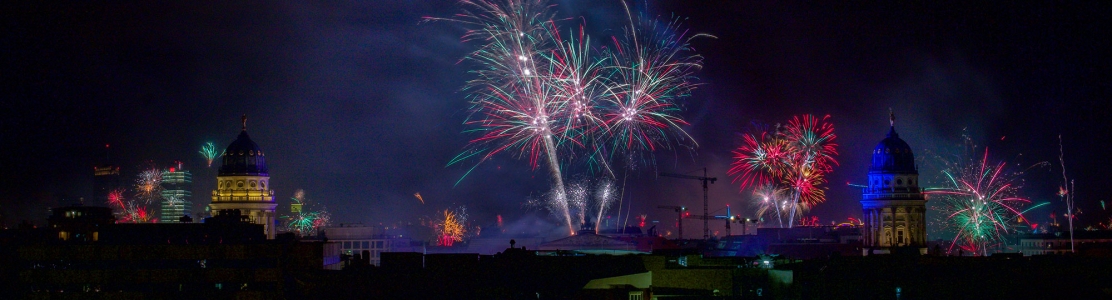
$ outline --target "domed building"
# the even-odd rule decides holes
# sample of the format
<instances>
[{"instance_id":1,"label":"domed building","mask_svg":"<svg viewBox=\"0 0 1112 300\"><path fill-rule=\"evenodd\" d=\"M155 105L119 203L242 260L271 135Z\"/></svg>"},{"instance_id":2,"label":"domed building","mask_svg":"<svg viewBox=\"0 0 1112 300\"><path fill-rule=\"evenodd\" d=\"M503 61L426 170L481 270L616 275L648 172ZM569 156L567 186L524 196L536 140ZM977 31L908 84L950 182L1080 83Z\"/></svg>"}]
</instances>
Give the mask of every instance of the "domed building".
<instances>
[{"instance_id":1,"label":"domed building","mask_svg":"<svg viewBox=\"0 0 1112 300\"><path fill-rule=\"evenodd\" d=\"M891 126L888 135L874 149L868 177L869 182L863 193L862 203L864 228L863 235L863 255L892 253L893 248L914 248L924 255L927 249L926 244L925 210L926 200L918 183L918 173L912 148L900 138L894 128L895 117L891 114L890 119Z\"/></svg>"},{"instance_id":2,"label":"domed building","mask_svg":"<svg viewBox=\"0 0 1112 300\"><path fill-rule=\"evenodd\" d=\"M212 192L212 201L209 207L214 215L219 215L225 210L238 210L242 216L249 218L250 222L263 225L267 238L272 240L276 235L275 220L275 206L274 191L269 189L269 177L264 151L254 142L249 137L246 130L246 115L242 117L243 127L237 138L226 149L222 157L223 161L217 176L217 189Z\"/></svg>"}]
</instances>

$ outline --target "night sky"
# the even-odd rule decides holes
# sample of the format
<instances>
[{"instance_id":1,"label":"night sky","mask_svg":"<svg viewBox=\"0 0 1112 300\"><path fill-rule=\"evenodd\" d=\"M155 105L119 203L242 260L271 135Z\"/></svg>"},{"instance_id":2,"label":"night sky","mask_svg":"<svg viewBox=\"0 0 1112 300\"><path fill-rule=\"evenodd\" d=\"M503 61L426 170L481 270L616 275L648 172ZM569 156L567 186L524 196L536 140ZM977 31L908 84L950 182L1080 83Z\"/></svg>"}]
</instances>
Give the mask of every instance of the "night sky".
<instances>
[{"instance_id":1,"label":"night sky","mask_svg":"<svg viewBox=\"0 0 1112 300\"><path fill-rule=\"evenodd\" d=\"M415 221L439 210L466 205L475 224L492 224L499 213L509 222L557 220L521 206L525 200L548 191L548 172L512 155L499 155L453 186L475 162L446 166L467 145L465 84L474 65L460 60L475 45L460 43L461 26L448 22L420 22L426 16L447 17L459 11L454 2L386 1L244 1L189 4L107 1L62 3L31 1L7 6L0 14L1 84L0 94L0 207L9 226L24 218L42 222L48 208L66 197L92 197L92 166L108 162L121 166L126 179L152 164L165 168L178 159L194 174L193 202L205 205L215 184L216 167L208 168L197 151L209 140L224 148L238 135L241 114L248 114L248 133L266 153L276 197L284 203L298 188L331 211L334 223L390 224ZM1051 211L1065 212L1055 193L1062 180L1058 159L1058 134L1064 139L1066 169L1076 182L1082 225L1108 221L1110 213L1102 210L1099 200L1112 201L1105 189L1112 128L1108 120L1112 77L1109 6L1106 2L1017 4L1003 7L964 2L903 4L754 2L718 1L695 6L686 1L630 2L635 13L683 20L683 29L718 37L693 40L694 49L705 57L699 88L684 102L686 129L701 146L694 151L657 151L656 162L628 173L626 195L634 214L646 214L670 230L672 214L656 205L683 205L701 210L701 189L697 181L655 177L656 171L690 174L705 167L720 180L711 187L710 211L732 204L735 214L750 213L746 194L725 174L740 136L752 122L776 124L801 114L830 115L836 129L840 165L829 177L827 202L811 211L825 223L860 216L860 191L845 183L864 183L872 148L887 134L889 107L895 111L897 132L916 152L923 183L939 183L939 170L927 153L941 153L960 144L963 132L990 151L992 160L1007 160L1017 170L1045 160L1053 164L1027 171L1022 194L1037 202L1054 201L1051 208L1031 212L1032 221L1043 222ZM620 32L626 20L619 1L559 1L556 8L569 25L585 24L594 40L603 41ZM689 234L701 231L698 221L687 221ZM412 196L421 192L424 206Z\"/></svg>"}]
</instances>

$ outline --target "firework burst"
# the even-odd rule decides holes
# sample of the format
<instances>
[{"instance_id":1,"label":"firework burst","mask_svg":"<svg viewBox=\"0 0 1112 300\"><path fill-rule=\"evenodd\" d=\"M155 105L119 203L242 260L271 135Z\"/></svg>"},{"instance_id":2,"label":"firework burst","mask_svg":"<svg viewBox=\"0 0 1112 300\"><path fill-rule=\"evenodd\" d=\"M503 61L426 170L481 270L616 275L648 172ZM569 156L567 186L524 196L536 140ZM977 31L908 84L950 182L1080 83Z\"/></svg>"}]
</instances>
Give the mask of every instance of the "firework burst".
<instances>
[{"instance_id":1,"label":"firework burst","mask_svg":"<svg viewBox=\"0 0 1112 300\"><path fill-rule=\"evenodd\" d=\"M117 189L112 191L108 195L108 203L110 207L116 208L120 210L123 210L125 206L124 189Z\"/></svg>"},{"instance_id":2,"label":"firework burst","mask_svg":"<svg viewBox=\"0 0 1112 300\"><path fill-rule=\"evenodd\" d=\"M695 86L692 74L701 67L702 58L694 53L688 43L690 37L680 34L675 21L659 27L656 22L634 19L626 6L630 22L622 38L614 38L613 49L592 46L583 26L562 33L552 8L546 1L464 1L460 2L463 12L452 18L426 18L461 23L468 28L462 39L478 46L463 59L480 66L471 72L476 76L465 85L471 112L465 123L473 128L466 132L479 135L470 141L468 148L450 161L449 165L471 160L479 161L467 173L499 153L508 152L527 159L534 170L542 166L549 171L552 184L547 207L574 233L573 221L586 222L583 212L574 217L572 211L586 211L586 203L571 198L565 181L561 162L583 157L590 169L602 169L613 178L611 158L631 159L659 149L672 149L673 144L695 147L695 143L680 126L688 125L676 114L682 109L678 101L688 96Z\"/></svg>"},{"instance_id":3,"label":"firework burst","mask_svg":"<svg viewBox=\"0 0 1112 300\"><path fill-rule=\"evenodd\" d=\"M692 37L684 36L677 20L662 26L654 20L634 17L626 6L629 23L622 39L615 38L609 54L613 76L608 77L607 93L604 99L607 136L612 151L638 157L640 153L650 153L658 149L670 149L674 144L694 149L697 145L681 126L689 124L677 115L681 110L679 101L689 96L697 85L693 73L702 68L702 57L694 53L689 43Z\"/></svg>"},{"instance_id":4,"label":"firework burst","mask_svg":"<svg viewBox=\"0 0 1112 300\"><path fill-rule=\"evenodd\" d=\"M445 209L440 217L433 225L434 229L437 234L437 242L438 246L452 246L456 242L463 242L468 232L466 207L461 207L455 211Z\"/></svg>"},{"instance_id":5,"label":"firework burst","mask_svg":"<svg viewBox=\"0 0 1112 300\"><path fill-rule=\"evenodd\" d=\"M753 199L751 203L755 206L756 211L756 215L760 220L769 219L776 219L780 227L783 227L783 220L785 215L787 215L788 202L789 202L787 189L779 185L769 183L755 187L752 192Z\"/></svg>"},{"instance_id":6,"label":"firework burst","mask_svg":"<svg viewBox=\"0 0 1112 300\"><path fill-rule=\"evenodd\" d=\"M214 143L208 141L205 145L204 144L199 152L206 160L209 168L212 164L215 158L220 156L222 154L217 152Z\"/></svg>"},{"instance_id":7,"label":"firework burst","mask_svg":"<svg viewBox=\"0 0 1112 300\"><path fill-rule=\"evenodd\" d=\"M833 170L837 163L833 156L837 155L833 125L829 121L830 115L819 118L811 115L795 116L786 126L777 126L773 132L765 126L755 126L756 131L742 136L742 145L733 151L734 159L728 174L734 177L734 182L739 183L743 190L750 187L757 187L754 191L758 207L763 207L762 212L775 212L782 228L783 224L783 214L787 214L788 227L792 227L798 216L825 201L825 175ZM785 190L787 201L768 201L765 199L780 199Z\"/></svg>"},{"instance_id":8,"label":"firework burst","mask_svg":"<svg viewBox=\"0 0 1112 300\"><path fill-rule=\"evenodd\" d=\"M945 162L946 168L941 172L946 180L942 187L930 188L926 190L927 194L940 203L945 227L955 232L951 248L955 245L973 253L987 254L987 248L992 247L1004 241L1004 234L1013 231L1012 226L1023 219L1021 207L1029 203L1029 200L1017 195L1021 186L1019 178L1023 172L1010 172L1006 170L1007 163L1003 161L996 163L990 162L987 147L982 156L959 159L955 162ZM976 148L969 145L970 154Z\"/></svg>"},{"instance_id":9,"label":"firework burst","mask_svg":"<svg viewBox=\"0 0 1112 300\"><path fill-rule=\"evenodd\" d=\"M156 202L162 198L161 193L163 189L161 185L163 171L156 168L150 168L140 172L136 180L135 189L137 198L147 204L154 202Z\"/></svg>"},{"instance_id":10,"label":"firework burst","mask_svg":"<svg viewBox=\"0 0 1112 300\"><path fill-rule=\"evenodd\" d=\"M314 236L323 228L331 225L330 214L325 206L318 209L310 202L303 189L297 189L291 198L291 211L290 215L285 216L286 222L286 227L289 232L293 232L301 236Z\"/></svg>"}]
</instances>

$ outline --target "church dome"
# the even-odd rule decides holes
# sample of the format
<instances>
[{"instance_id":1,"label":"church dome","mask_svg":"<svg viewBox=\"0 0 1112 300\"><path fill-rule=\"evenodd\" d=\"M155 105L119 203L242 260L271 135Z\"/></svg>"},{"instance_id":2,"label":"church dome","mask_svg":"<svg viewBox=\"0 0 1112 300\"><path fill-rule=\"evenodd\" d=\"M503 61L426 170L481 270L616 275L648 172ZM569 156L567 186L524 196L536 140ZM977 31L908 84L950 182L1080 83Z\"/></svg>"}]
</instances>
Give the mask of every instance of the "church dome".
<instances>
[{"instance_id":1,"label":"church dome","mask_svg":"<svg viewBox=\"0 0 1112 300\"><path fill-rule=\"evenodd\" d=\"M874 149L870 173L892 173L917 174L917 168L912 150L906 142L900 139L893 126L885 139L882 140Z\"/></svg>"},{"instance_id":2,"label":"church dome","mask_svg":"<svg viewBox=\"0 0 1112 300\"><path fill-rule=\"evenodd\" d=\"M238 136L226 149L223 155L223 163L219 170L218 176L268 176L268 169L265 162L265 154L256 143L252 141L248 135L244 124L244 128Z\"/></svg>"}]
</instances>

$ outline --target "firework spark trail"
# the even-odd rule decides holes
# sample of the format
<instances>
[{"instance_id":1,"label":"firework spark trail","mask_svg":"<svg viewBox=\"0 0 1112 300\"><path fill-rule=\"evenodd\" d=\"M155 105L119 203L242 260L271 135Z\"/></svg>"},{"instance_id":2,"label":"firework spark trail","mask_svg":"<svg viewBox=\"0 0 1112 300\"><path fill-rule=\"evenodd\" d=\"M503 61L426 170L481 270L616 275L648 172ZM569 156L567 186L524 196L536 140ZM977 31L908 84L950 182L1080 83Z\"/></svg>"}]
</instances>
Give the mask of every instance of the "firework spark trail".
<instances>
[{"instance_id":1,"label":"firework spark trail","mask_svg":"<svg viewBox=\"0 0 1112 300\"><path fill-rule=\"evenodd\" d=\"M613 75L607 78L607 90L603 98L605 109L604 118L608 126L605 139L609 141L611 151L633 157L643 157L642 152L651 153L658 149L672 149L673 144L693 149L699 145L681 126L690 125L676 114L682 110L679 101L689 96L696 87L694 72L702 68L702 57L694 53L690 44L691 38L712 36L701 34L686 36L686 31L680 30L678 21L674 20L664 25L651 19L634 17L628 6L623 2L628 21L622 39L614 38L609 55Z\"/></svg>"},{"instance_id":2,"label":"firework spark trail","mask_svg":"<svg viewBox=\"0 0 1112 300\"><path fill-rule=\"evenodd\" d=\"M596 204L598 208L596 214L596 221L595 223L596 233L600 230L602 217L613 202L616 192L614 184L611 180L604 180L599 183L595 194Z\"/></svg>"},{"instance_id":3,"label":"firework spark trail","mask_svg":"<svg viewBox=\"0 0 1112 300\"><path fill-rule=\"evenodd\" d=\"M1064 150L1062 144L1063 144L1061 135L1059 135L1059 148L1060 152L1059 159L1062 170L1063 184L1060 188L1059 196L1066 202L1067 208L1067 216L1070 232L1071 252L1075 252L1073 234L1074 228L1073 224L1074 210L1074 197L1072 191L1074 191L1073 181L1070 181L1066 175L1066 172L1064 162Z\"/></svg>"},{"instance_id":4,"label":"firework spark trail","mask_svg":"<svg viewBox=\"0 0 1112 300\"><path fill-rule=\"evenodd\" d=\"M321 228L326 227L330 225L330 215L327 210L315 211L302 210L293 215L287 217L288 222L287 229L296 232L301 236L312 236L317 234Z\"/></svg>"},{"instance_id":5,"label":"firework spark trail","mask_svg":"<svg viewBox=\"0 0 1112 300\"><path fill-rule=\"evenodd\" d=\"M465 1L460 2L463 12L452 18L426 18L425 21L442 20L463 23L468 29L461 39L466 43L479 45L463 59L482 66L470 72L477 77L466 84L471 113L466 121L480 136L470 141L468 149L451 160L449 165L476 158L479 164L502 152L517 152L518 157L527 157L534 170L543 164L548 169L552 183L548 205L569 229L569 233L574 233L572 210L582 203L570 203L560 160L584 155L589 165L596 165L614 178L611 160L615 157L650 157L656 149L672 149L672 143L692 148L698 145L680 126L689 125L676 114L682 109L677 101L689 96L695 86L693 72L701 68L702 57L694 54L688 43L691 37L679 30L677 20L662 26L652 20L634 19L626 5L629 22L623 39L614 38L614 50L590 47L590 39L582 26L563 35L554 17L552 6L543 1ZM584 212L573 219L585 222Z\"/></svg>"},{"instance_id":6,"label":"firework spark trail","mask_svg":"<svg viewBox=\"0 0 1112 300\"><path fill-rule=\"evenodd\" d=\"M569 191L568 199L573 217L579 221L579 224L587 224L587 217L595 218L594 226L597 232L602 217L613 203L613 201L616 196L616 190L614 184L609 178L604 177L592 180L582 178L572 181L569 185L568 191Z\"/></svg>"},{"instance_id":7,"label":"firework spark trail","mask_svg":"<svg viewBox=\"0 0 1112 300\"><path fill-rule=\"evenodd\" d=\"M129 200L125 198L123 189L118 189L110 192L108 196L108 205L114 209L114 213L118 218L118 222L123 223L141 223L157 221L148 212L146 207L134 200Z\"/></svg>"},{"instance_id":8,"label":"firework spark trail","mask_svg":"<svg viewBox=\"0 0 1112 300\"><path fill-rule=\"evenodd\" d=\"M283 218L287 220L287 230L298 233L301 236L311 236L315 235L323 228L331 225L330 214L326 207L322 207L318 210L312 202L306 197L304 189L297 189L291 199L291 210L291 214ZM296 205L298 209L292 208Z\"/></svg>"},{"instance_id":9,"label":"firework spark trail","mask_svg":"<svg viewBox=\"0 0 1112 300\"><path fill-rule=\"evenodd\" d=\"M987 255L987 246L1004 241L1003 235L1012 230L1009 225L1010 221L1024 218L1019 208L1030 201L1017 195L1019 189L1018 178L1022 173L1005 173L1006 162L1002 161L995 164L988 162L988 149L986 148L983 155L978 158L961 159L957 162L946 162L947 168L942 172L947 180L945 186L925 190L927 194L940 198L946 226L956 231L950 250L956 245L964 249Z\"/></svg>"},{"instance_id":10,"label":"firework spark trail","mask_svg":"<svg viewBox=\"0 0 1112 300\"><path fill-rule=\"evenodd\" d=\"M211 142L207 142L202 148L199 152L207 161L208 167L211 167L212 163L217 156L218 158L221 154L216 152L215 144Z\"/></svg>"},{"instance_id":11,"label":"firework spark trail","mask_svg":"<svg viewBox=\"0 0 1112 300\"><path fill-rule=\"evenodd\" d=\"M438 246L451 246L456 242L460 242L464 240L468 232L467 225L467 220L466 207L462 207L456 211L444 210L441 217L433 226L437 233L437 242Z\"/></svg>"},{"instance_id":12,"label":"firework spark trail","mask_svg":"<svg viewBox=\"0 0 1112 300\"><path fill-rule=\"evenodd\" d=\"M143 171L137 176L135 188L137 197L145 203L157 202L161 197L162 187L161 185L163 172L156 168L151 168Z\"/></svg>"},{"instance_id":13,"label":"firework spark trail","mask_svg":"<svg viewBox=\"0 0 1112 300\"><path fill-rule=\"evenodd\" d=\"M557 140L552 135L562 132L555 118L561 105L556 88L542 72L549 71L541 54L551 45L546 23L551 23L553 12L543 1L502 2L480 1L460 1L465 12L447 20L464 23L471 27L463 37L463 41L477 41L481 46L465 58L485 66L472 72L479 78L469 81L466 89L471 90L472 115L465 124L478 126L483 135L471 141L474 150L464 152L449 164L481 154L480 163L505 150L517 148L521 156L528 156L535 170L542 159L549 169L553 185L554 207L564 220L570 232L575 233L568 210L567 196L557 155Z\"/></svg>"},{"instance_id":14,"label":"firework spark trail","mask_svg":"<svg viewBox=\"0 0 1112 300\"><path fill-rule=\"evenodd\" d=\"M789 141L788 145L793 157L791 186L793 187L792 208L788 227L792 227L796 211L812 207L825 201L824 189L815 188L825 182L823 178L824 173L831 171L837 163L832 156L837 155L836 146L833 142L835 138L833 125L828 122L829 115L824 116L821 120L811 115L793 117L786 128L785 138ZM803 208L796 208L802 203Z\"/></svg>"},{"instance_id":15,"label":"firework spark trail","mask_svg":"<svg viewBox=\"0 0 1112 300\"><path fill-rule=\"evenodd\" d=\"M126 206L124 212L125 216L124 222L139 223L157 222L152 215L148 213L147 208L135 202L128 202Z\"/></svg>"},{"instance_id":16,"label":"firework spark trail","mask_svg":"<svg viewBox=\"0 0 1112 300\"><path fill-rule=\"evenodd\" d=\"M733 179L734 184L739 182L742 189L751 186L765 185L780 175L783 170L787 169L786 165L788 152L787 141L773 136L774 135L764 131L754 134L743 134L743 144L733 151L735 160L728 171L730 175L740 174Z\"/></svg>"},{"instance_id":17,"label":"firework spark trail","mask_svg":"<svg viewBox=\"0 0 1112 300\"><path fill-rule=\"evenodd\" d=\"M771 218L774 213L780 227L783 228L783 220L781 212L781 205L787 201L785 195L786 189L774 184L769 183L756 187L753 191L754 200L753 204L757 206L756 215L759 219L767 215Z\"/></svg>"},{"instance_id":18,"label":"firework spark trail","mask_svg":"<svg viewBox=\"0 0 1112 300\"><path fill-rule=\"evenodd\" d=\"M758 206L765 208L761 211L775 210L783 228L781 213L788 213L788 228L793 227L798 215L825 201L825 175L833 170L837 163L833 157L837 155L833 125L828 122L830 115L819 118L811 115L795 116L786 126L777 126L774 132L765 127L758 125L754 133L748 133L742 136L742 145L733 151L734 160L727 174L734 176L733 182L739 183L742 190L751 187L760 187L753 192L760 194ZM766 195L779 195L785 188L788 194L786 206L778 201L770 201L764 200L780 198Z\"/></svg>"},{"instance_id":19,"label":"firework spark trail","mask_svg":"<svg viewBox=\"0 0 1112 300\"><path fill-rule=\"evenodd\" d=\"M305 195L305 191L302 189L296 189L294 195L290 198L297 204L304 204L304 203L306 199Z\"/></svg>"},{"instance_id":20,"label":"firework spark trail","mask_svg":"<svg viewBox=\"0 0 1112 300\"><path fill-rule=\"evenodd\" d=\"M590 199L589 183L585 180L578 180L580 181L575 181L569 184L568 191L568 197L569 209L572 210L573 218L577 219L579 224L584 224L586 220L585 219L587 212L587 204Z\"/></svg>"},{"instance_id":21,"label":"firework spark trail","mask_svg":"<svg viewBox=\"0 0 1112 300\"><path fill-rule=\"evenodd\" d=\"M110 206L118 208L119 210L123 210L125 207L125 199L123 195L124 190L120 189L112 190L108 195L108 203Z\"/></svg>"}]
</instances>

